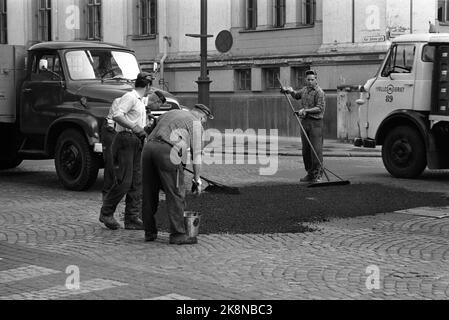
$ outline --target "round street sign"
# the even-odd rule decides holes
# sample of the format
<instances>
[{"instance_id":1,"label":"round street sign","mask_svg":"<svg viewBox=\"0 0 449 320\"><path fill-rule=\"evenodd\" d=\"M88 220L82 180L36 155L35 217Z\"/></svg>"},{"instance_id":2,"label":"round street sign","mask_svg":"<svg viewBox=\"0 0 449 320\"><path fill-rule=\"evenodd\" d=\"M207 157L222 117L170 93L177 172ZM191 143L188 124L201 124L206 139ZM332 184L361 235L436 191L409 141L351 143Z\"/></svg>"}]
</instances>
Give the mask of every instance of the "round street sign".
<instances>
[{"instance_id":1,"label":"round street sign","mask_svg":"<svg viewBox=\"0 0 449 320\"><path fill-rule=\"evenodd\" d=\"M233 37L230 31L226 30L223 30L217 35L215 43L216 44L216 48L219 52L224 53L225 53L231 50L233 43Z\"/></svg>"}]
</instances>

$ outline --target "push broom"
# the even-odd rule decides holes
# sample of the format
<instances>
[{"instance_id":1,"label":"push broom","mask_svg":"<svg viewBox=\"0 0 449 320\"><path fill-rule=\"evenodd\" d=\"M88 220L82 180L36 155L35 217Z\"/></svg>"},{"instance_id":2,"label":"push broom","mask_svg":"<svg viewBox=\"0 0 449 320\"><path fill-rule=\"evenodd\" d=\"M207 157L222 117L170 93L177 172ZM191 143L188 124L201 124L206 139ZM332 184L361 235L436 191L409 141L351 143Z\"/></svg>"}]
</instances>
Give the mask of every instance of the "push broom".
<instances>
[{"instance_id":1,"label":"push broom","mask_svg":"<svg viewBox=\"0 0 449 320\"><path fill-rule=\"evenodd\" d=\"M299 117L296 112L294 107L289 97L285 91L284 94L293 112L306 139L314 155L318 161L323 172L328 182L311 183L308 187L309 188L326 187L333 186L341 186L350 185L350 181L343 179L325 167L320 159L307 134L303 126ZM336 177L339 181L331 181L328 174L329 173Z\"/></svg>"}]
</instances>

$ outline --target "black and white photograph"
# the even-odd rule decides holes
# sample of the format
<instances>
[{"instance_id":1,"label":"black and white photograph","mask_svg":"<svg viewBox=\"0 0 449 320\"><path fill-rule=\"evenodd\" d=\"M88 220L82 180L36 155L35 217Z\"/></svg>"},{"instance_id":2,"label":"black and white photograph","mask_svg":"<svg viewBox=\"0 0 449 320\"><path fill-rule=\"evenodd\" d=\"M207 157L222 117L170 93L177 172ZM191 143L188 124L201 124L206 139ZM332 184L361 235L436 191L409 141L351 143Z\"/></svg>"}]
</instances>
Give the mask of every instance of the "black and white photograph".
<instances>
[{"instance_id":1,"label":"black and white photograph","mask_svg":"<svg viewBox=\"0 0 449 320\"><path fill-rule=\"evenodd\" d=\"M298 302L336 301L449 300L449 0L0 0L0 301L142 301L155 308L164 305L164 318L192 319L273 318Z\"/></svg>"}]
</instances>

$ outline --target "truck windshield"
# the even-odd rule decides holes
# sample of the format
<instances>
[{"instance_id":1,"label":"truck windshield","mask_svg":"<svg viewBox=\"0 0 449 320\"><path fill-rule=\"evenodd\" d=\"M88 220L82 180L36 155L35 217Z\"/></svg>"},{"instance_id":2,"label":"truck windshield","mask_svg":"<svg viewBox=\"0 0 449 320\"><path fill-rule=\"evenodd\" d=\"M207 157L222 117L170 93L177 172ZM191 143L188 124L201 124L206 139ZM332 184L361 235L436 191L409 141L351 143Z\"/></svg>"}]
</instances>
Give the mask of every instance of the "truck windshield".
<instances>
[{"instance_id":1,"label":"truck windshield","mask_svg":"<svg viewBox=\"0 0 449 320\"><path fill-rule=\"evenodd\" d=\"M84 50L70 51L66 53L66 59L70 76L74 80L87 80L119 78L123 79L132 80L136 79L138 74L140 71L138 63L134 55L128 52L100 49L98 50Z\"/></svg>"},{"instance_id":2,"label":"truck windshield","mask_svg":"<svg viewBox=\"0 0 449 320\"><path fill-rule=\"evenodd\" d=\"M382 77L387 77L393 73L412 73L413 67L416 51L416 46L412 44L397 44L391 48L390 52L382 73Z\"/></svg>"}]
</instances>

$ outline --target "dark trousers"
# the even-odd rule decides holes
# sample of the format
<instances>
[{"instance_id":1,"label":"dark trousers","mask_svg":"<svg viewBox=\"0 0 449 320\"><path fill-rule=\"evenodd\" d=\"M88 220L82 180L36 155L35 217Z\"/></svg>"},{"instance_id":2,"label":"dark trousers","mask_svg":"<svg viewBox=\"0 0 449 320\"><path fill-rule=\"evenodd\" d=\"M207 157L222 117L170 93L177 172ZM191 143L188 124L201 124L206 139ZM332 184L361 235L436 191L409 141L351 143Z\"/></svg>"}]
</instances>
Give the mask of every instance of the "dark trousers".
<instances>
[{"instance_id":1,"label":"dark trousers","mask_svg":"<svg viewBox=\"0 0 449 320\"><path fill-rule=\"evenodd\" d=\"M323 162L323 130L324 124L323 120L318 120L307 118L302 120L302 124L311 143L316 152L317 157L313 152L304 134L301 129L301 134L303 150L303 158L305 169L310 177L314 178L321 177L323 173L323 169L322 169L319 161ZM319 159L318 162L317 155Z\"/></svg>"},{"instance_id":2,"label":"dark trousers","mask_svg":"<svg viewBox=\"0 0 449 320\"><path fill-rule=\"evenodd\" d=\"M103 205L101 209L101 214L105 216L113 216L118 205L126 194L126 201L125 218L134 218L140 216L141 208L142 188L141 165L142 143L133 133L125 132L116 134L112 144L112 153L114 180L112 187L108 190L103 201Z\"/></svg>"},{"instance_id":3,"label":"dark trousers","mask_svg":"<svg viewBox=\"0 0 449 320\"><path fill-rule=\"evenodd\" d=\"M144 148L142 157L143 187L143 198L142 217L146 234L158 234L155 216L158 209L160 189L164 190L166 197L167 208L170 225L170 233L174 235L186 233L184 222L185 196L185 190L184 173L182 165L174 165L169 156L173 147L162 142L149 141Z\"/></svg>"},{"instance_id":4,"label":"dark trousers","mask_svg":"<svg viewBox=\"0 0 449 320\"><path fill-rule=\"evenodd\" d=\"M103 148L104 172L104 180L103 187L102 191L103 199L104 200L107 194L112 187L114 183L114 170L112 150L112 143L114 138L117 133L113 128L105 123L101 129L101 140Z\"/></svg>"}]
</instances>

